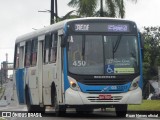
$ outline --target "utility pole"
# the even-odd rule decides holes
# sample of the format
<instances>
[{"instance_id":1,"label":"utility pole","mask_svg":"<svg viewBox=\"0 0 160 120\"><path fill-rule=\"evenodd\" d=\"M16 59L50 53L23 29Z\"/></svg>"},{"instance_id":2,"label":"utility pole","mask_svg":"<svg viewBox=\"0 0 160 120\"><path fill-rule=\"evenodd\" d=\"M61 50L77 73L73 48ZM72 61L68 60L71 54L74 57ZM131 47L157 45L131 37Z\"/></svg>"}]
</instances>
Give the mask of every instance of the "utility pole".
<instances>
[{"instance_id":1,"label":"utility pole","mask_svg":"<svg viewBox=\"0 0 160 120\"><path fill-rule=\"evenodd\" d=\"M58 21L58 10L57 6L58 8L57 4L57 0L51 0L51 11L50 12L51 16L50 20L50 24L55 24L53 23Z\"/></svg>"},{"instance_id":2,"label":"utility pole","mask_svg":"<svg viewBox=\"0 0 160 120\"><path fill-rule=\"evenodd\" d=\"M158 66L158 86L160 90L160 66ZM160 91L159 90L159 92L160 92Z\"/></svg>"},{"instance_id":3,"label":"utility pole","mask_svg":"<svg viewBox=\"0 0 160 120\"><path fill-rule=\"evenodd\" d=\"M104 17L103 6L103 0L100 0L100 17Z\"/></svg>"}]
</instances>

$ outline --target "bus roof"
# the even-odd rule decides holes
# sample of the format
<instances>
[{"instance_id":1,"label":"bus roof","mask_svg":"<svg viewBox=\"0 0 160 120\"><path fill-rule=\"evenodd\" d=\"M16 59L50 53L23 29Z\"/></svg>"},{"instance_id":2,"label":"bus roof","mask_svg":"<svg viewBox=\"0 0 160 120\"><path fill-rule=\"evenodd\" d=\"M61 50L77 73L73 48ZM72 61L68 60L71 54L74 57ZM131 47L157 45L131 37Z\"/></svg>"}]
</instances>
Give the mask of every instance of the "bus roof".
<instances>
[{"instance_id":1,"label":"bus roof","mask_svg":"<svg viewBox=\"0 0 160 120\"><path fill-rule=\"evenodd\" d=\"M80 19L80 21L87 20L114 20L123 21L134 22L129 20L116 18L104 17L84 17L86 18L81 18L67 19L63 21L56 23L40 29L34 31L23 35L18 37L17 36L16 43L17 43L27 40L28 40L35 37L46 34L47 33L61 29L63 29L64 25L69 22L75 21L79 21Z\"/></svg>"}]
</instances>

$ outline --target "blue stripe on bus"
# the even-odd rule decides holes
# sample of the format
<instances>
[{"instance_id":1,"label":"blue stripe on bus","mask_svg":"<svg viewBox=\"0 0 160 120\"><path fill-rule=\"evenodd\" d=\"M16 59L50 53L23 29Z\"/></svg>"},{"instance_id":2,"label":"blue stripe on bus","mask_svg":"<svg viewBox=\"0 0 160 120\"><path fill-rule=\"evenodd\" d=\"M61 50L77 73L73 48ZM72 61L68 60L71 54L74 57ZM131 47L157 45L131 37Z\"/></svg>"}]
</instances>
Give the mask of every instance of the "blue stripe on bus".
<instances>
[{"instance_id":1,"label":"blue stripe on bus","mask_svg":"<svg viewBox=\"0 0 160 120\"><path fill-rule=\"evenodd\" d=\"M64 34L66 37L67 33L67 24L65 24L63 30L64 30Z\"/></svg>"},{"instance_id":2,"label":"blue stripe on bus","mask_svg":"<svg viewBox=\"0 0 160 120\"><path fill-rule=\"evenodd\" d=\"M65 91L70 87L68 78L67 75L68 77L67 70L67 51L65 46L63 53L64 52L63 60L63 64L64 68L63 66L64 80L64 91ZM63 30L64 28L64 36L68 35L67 34L67 24L65 24Z\"/></svg>"},{"instance_id":3,"label":"blue stripe on bus","mask_svg":"<svg viewBox=\"0 0 160 120\"><path fill-rule=\"evenodd\" d=\"M143 69L142 64L142 53L141 48L142 50L141 45L140 33L138 33L138 41L139 49L140 53L139 51L140 57L140 78L139 85L142 90L143 88L143 73L142 70L143 72L142 67Z\"/></svg>"},{"instance_id":4,"label":"blue stripe on bus","mask_svg":"<svg viewBox=\"0 0 160 120\"><path fill-rule=\"evenodd\" d=\"M64 48L64 56L63 61L64 59L63 64L64 68L63 66L64 79L64 91L65 91L70 87L68 78L67 75L68 77L67 72L67 54L66 56L67 52L66 54L66 48Z\"/></svg>"},{"instance_id":5,"label":"blue stripe on bus","mask_svg":"<svg viewBox=\"0 0 160 120\"><path fill-rule=\"evenodd\" d=\"M18 69L16 72L16 83L17 93L19 104L24 104L25 102L25 98L24 100L25 96L25 95L24 91L25 93L24 86L24 69Z\"/></svg>"},{"instance_id":6,"label":"blue stripe on bus","mask_svg":"<svg viewBox=\"0 0 160 120\"><path fill-rule=\"evenodd\" d=\"M131 82L128 83L123 85L86 85L78 82L78 84L82 92L87 93L91 93L89 92L96 93L100 93L98 92L105 93L119 93L128 92L131 85Z\"/></svg>"}]
</instances>

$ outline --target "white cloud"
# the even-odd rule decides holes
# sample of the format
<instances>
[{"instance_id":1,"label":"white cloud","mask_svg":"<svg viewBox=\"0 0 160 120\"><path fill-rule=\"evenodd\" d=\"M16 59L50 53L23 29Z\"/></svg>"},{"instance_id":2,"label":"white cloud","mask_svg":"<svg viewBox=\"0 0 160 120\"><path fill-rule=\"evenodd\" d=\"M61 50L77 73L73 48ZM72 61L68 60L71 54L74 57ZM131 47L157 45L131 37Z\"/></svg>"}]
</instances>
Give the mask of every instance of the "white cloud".
<instances>
[{"instance_id":1,"label":"white cloud","mask_svg":"<svg viewBox=\"0 0 160 120\"><path fill-rule=\"evenodd\" d=\"M133 4L132 2L127 2L126 7L126 18L128 19L135 20L133 21L137 22L138 26L142 27L143 26L156 26L160 25L160 14L158 14L160 10L159 4L160 6L160 0L138 0L137 4Z\"/></svg>"}]
</instances>

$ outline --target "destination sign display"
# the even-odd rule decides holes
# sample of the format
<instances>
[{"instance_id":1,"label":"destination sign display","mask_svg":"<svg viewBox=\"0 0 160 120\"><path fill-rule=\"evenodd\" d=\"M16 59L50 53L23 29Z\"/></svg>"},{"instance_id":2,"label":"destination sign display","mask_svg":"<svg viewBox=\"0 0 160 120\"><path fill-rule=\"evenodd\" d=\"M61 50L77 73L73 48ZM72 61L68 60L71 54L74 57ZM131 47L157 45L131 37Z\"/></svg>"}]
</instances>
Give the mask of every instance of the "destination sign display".
<instances>
[{"instance_id":1,"label":"destination sign display","mask_svg":"<svg viewBox=\"0 0 160 120\"><path fill-rule=\"evenodd\" d=\"M72 30L76 32L131 32L131 29L128 23L74 23L72 26Z\"/></svg>"},{"instance_id":2,"label":"destination sign display","mask_svg":"<svg viewBox=\"0 0 160 120\"><path fill-rule=\"evenodd\" d=\"M129 32L129 26L126 24L116 24L118 25L113 24L109 24L108 26L107 24L107 31L110 32Z\"/></svg>"}]
</instances>

